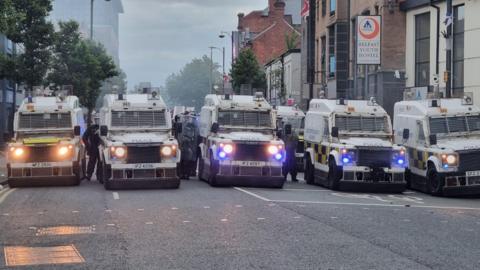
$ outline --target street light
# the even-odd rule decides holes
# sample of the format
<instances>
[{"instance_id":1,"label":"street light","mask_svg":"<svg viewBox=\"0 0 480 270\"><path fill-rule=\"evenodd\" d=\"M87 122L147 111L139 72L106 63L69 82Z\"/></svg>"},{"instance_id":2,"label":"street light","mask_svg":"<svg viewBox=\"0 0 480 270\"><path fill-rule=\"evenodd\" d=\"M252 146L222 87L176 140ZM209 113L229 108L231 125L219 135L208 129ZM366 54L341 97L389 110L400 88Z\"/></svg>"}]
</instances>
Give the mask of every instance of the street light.
<instances>
[{"instance_id":1,"label":"street light","mask_svg":"<svg viewBox=\"0 0 480 270\"><path fill-rule=\"evenodd\" d=\"M225 85L224 79L223 77L225 74L225 47L222 48L224 49L219 49L221 48L211 46L209 48L211 52L210 55L210 61L211 59L210 66L210 91L214 90L213 89L213 51L214 49L218 50L223 53L223 71L222 78L223 86L222 90L224 93Z\"/></svg>"},{"instance_id":2,"label":"street light","mask_svg":"<svg viewBox=\"0 0 480 270\"><path fill-rule=\"evenodd\" d=\"M96 0L91 0L91 10L90 27L90 40L94 41L93 40L93 26L94 10L94 1ZM105 0L103 1L109 2L112 0Z\"/></svg>"}]
</instances>

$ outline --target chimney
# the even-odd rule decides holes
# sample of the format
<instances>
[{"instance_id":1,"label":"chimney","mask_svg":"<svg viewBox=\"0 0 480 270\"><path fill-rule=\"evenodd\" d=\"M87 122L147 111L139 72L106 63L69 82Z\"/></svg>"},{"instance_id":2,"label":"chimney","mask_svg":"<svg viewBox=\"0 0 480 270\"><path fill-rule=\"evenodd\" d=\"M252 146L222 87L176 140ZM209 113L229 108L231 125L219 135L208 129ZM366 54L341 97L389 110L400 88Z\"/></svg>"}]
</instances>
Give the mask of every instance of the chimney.
<instances>
[{"instance_id":1,"label":"chimney","mask_svg":"<svg viewBox=\"0 0 480 270\"><path fill-rule=\"evenodd\" d=\"M238 24L237 28L239 31L243 30L243 24L242 22L245 15L244 13L238 13Z\"/></svg>"},{"instance_id":2,"label":"chimney","mask_svg":"<svg viewBox=\"0 0 480 270\"><path fill-rule=\"evenodd\" d=\"M285 8L286 4L285 4L284 0L269 0L269 4L272 4L271 8L269 5L269 7L270 15L273 16L281 18L285 15Z\"/></svg>"}]
</instances>

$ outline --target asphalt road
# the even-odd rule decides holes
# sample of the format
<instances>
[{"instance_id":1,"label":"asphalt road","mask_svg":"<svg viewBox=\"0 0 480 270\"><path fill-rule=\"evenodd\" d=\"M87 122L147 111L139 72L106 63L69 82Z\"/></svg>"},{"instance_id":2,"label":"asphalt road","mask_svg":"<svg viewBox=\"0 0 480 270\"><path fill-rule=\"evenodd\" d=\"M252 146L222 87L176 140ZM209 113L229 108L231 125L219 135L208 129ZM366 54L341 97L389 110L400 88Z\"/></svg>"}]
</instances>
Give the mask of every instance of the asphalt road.
<instances>
[{"instance_id":1,"label":"asphalt road","mask_svg":"<svg viewBox=\"0 0 480 270\"><path fill-rule=\"evenodd\" d=\"M202 182L191 180L182 182L180 190L105 191L97 182L84 182L78 187L22 189L4 189L0 191L0 250L0 269L8 269L15 264L33 264L15 267L15 269L478 269L480 264L480 199L461 199L437 198L414 192L397 195L360 194L335 192L299 183L290 183L282 190L242 188L212 188Z\"/></svg>"}]
</instances>

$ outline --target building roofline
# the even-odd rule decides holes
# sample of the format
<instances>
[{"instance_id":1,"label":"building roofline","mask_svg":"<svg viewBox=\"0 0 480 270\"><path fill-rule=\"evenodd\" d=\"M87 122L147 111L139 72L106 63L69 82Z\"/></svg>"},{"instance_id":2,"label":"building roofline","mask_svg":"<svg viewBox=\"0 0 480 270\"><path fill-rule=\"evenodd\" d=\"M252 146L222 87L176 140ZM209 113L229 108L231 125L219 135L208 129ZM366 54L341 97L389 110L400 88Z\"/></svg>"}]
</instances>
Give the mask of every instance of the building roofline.
<instances>
[{"instance_id":1,"label":"building roofline","mask_svg":"<svg viewBox=\"0 0 480 270\"><path fill-rule=\"evenodd\" d=\"M402 11L406 11L430 5L430 4L434 4L445 1L446 0L407 0L401 3L400 4L400 10Z\"/></svg>"}]
</instances>

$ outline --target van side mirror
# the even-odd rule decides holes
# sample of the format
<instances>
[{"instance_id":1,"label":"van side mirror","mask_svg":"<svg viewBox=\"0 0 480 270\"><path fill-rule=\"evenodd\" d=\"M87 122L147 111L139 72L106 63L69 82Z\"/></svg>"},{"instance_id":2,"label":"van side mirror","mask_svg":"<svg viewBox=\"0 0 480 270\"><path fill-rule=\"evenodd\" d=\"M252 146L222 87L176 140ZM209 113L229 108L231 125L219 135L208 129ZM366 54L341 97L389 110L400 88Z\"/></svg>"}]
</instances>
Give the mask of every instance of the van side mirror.
<instances>
[{"instance_id":1,"label":"van side mirror","mask_svg":"<svg viewBox=\"0 0 480 270\"><path fill-rule=\"evenodd\" d=\"M410 135L410 133L409 129L404 129L403 132L403 140L408 140Z\"/></svg>"},{"instance_id":2,"label":"van side mirror","mask_svg":"<svg viewBox=\"0 0 480 270\"><path fill-rule=\"evenodd\" d=\"M290 124L286 124L284 128L284 132L286 136L291 135L292 133L292 125Z\"/></svg>"},{"instance_id":3,"label":"van side mirror","mask_svg":"<svg viewBox=\"0 0 480 270\"><path fill-rule=\"evenodd\" d=\"M104 136L103 137L108 135L108 127L104 125L103 124L100 128L100 136Z\"/></svg>"},{"instance_id":4,"label":"van side mirror","mask_svg":"<svg viewBox=\"0 0 480 270\"><path fill-rule=\"evenodd\" d=\"M214 133L218 133L219 129L219 124L217 123L213 123L211 127L211 132Z\"/></svg>"},{"instance_id":5,"label":"van side mirror","mask_svg":"<svg viewBox=\"0 0 480 270\"><path fill-rule=\"evenodd\" d=\"M81 134L81 130L80 126L75 126L74 129L74 136L80 136Z\"/></svg>"},{"instance_id":6,"label":"van side mirror","mask_svg":"<svg viewBox=\"0 0 480 270\"><path fill-rule=\"evenodd\" d=\"M338 138L339 136L339 131L338 127L332 127L331 134L332 137L334 138Z\"/></svg>"},{"instance_id":7,"label":"van side mirror","mask_svg":"<svg viewBox=\"0 0 480 270\"><path fill-rule=\"evenodd\" d=\"M437 135L435 134L433 134L429 136L430 144L431 145L437 145Z\"/></svg>"}]
</instances>

